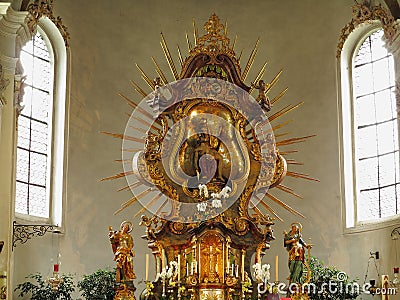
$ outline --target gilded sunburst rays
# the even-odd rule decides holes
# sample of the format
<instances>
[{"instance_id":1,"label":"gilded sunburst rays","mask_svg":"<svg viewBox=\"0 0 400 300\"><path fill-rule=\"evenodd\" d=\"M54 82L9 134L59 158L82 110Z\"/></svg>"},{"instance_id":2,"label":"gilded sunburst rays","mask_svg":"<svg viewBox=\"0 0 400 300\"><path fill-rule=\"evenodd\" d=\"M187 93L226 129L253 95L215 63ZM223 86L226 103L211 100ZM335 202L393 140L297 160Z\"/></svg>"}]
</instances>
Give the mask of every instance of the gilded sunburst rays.
<instances>
[{"instance_id":1,"label":"gilded sunburst rays","mask_svg":"<svg viewBox=\"0 0 400 300\"><path fill-rule=\"evenodd\" d=\"M227 36L227 25L211 28L206 26L207 33L199 38L195 22L193 22L193 42L186 33L186 38L188 54L185 58L178 44L177 53L180 71L176 66L163 34L161 34L161 47L172 75L172 81L181 79L191 60L202 51L218 51L229 56L236 65L236 69L240 71L241 68L239 64L242 52L237 59L234 51L237 41L237 35L231 44ZM138 106L135 101L123 94L119 94L128 104L132 108L140 110L142 117L134 116L137 125L130 127L137 134L131 135L102 132L113 137L143 144L148 143L148 139L160 134L169 125L163 123L160 118L156 118L151 112ZM149 209L157 214L161 213L165 209L176 209L177 205L174 201L174 191L162 191L149 187L127 201L115 212L117 213L132 205L141 198L150 195L149 199L137 213L136 216ZM277 153L284 156L289 167L285 174L290 177L315 181L319 181L305 174L291 170L295 166L300 166L303 164L285 156L298 152L298 149L283 149L287 146L303 142L316 135L310 135L302 137L286 137L288 133L275 134L276 140ZM256 196L249 201L249 207L259 215L264 215L259 205L269 214L280 220L282 220L268 202L272 202L295 215L304 217L301 213L277 198L270 190L261 197ZM300 107L304 102L300 102L296 104L289 104L268 113L267 119L260 122L253 122L253 128L262 127L271 122L272 126L264 130L264 134L272 133L290 124L292 120L284 121L280 123L274 124L277 120ZM258 38L239 77L243 83L248 76L258 51L260 40ZM153 95L159 86L137 63L136 65L141 77ZM160 78L160 85L167 85L170 81L154 57L150 57L155 67L155 76ZM151 98L144 87L132 80L131 83L136 92L150 103ZM291 188L279 183L274 188L297 198L303 198ZM266 86L265 92L268 96L284 71L280 70ZM285 88L271 99L271 105L275 105L284 98L289 88ZM125 190L146 186L145 180L134 181L119 190ZM256 83L264 77L267 65L266 61L258 71L252 83ZM105 180L117 179L128 176L134 176L133 172L122 172L104 179ZM123 152L134 152L144 149L132 147L123 148ZM252 139L252 126L245 134ZM254 90L253 85L248 84L248 90L251 94ZM207 40L207 35L213 35L213 40ZM130 161L121 160L123 164L130 163ZM143 137L147 134L147 138Z\"/></svg>"}]
</instances>

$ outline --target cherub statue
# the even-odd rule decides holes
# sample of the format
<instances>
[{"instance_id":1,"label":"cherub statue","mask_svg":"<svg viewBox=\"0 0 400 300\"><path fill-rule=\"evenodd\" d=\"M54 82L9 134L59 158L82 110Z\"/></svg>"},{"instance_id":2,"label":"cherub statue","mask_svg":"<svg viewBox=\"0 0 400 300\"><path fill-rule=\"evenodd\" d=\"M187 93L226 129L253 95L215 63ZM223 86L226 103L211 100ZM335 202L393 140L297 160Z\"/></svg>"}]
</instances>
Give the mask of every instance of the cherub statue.
<instances>
[{"instance_id":1,"label":"cherub statue","mask_svg":"<svg viewBox=\"0 0 400 300\"><path fill-rule=\"evenodd\" d=\"M269 98L266 94L266 85L264 81L265 80L259 80L258 85L251 83L251 86L254 88L259 90L259 94L256 100L258 102L262 109L266 110L267 112L271 110L271 104Z\"/></svg>"},{"instance_id":2,"label":"cherub statue","mask_svg":"<svg viewBox=\"0 0 400 300\"><path fill-rule=\"evenodd\" d=\"M132 236L129 233L132 231L133 227L132 223L128 221L125 221L121 223L119 231L113 231L111 225L109 228L109 236L112 247L114 254L114 259L116 262L116 283L132 282L136 277L133 267L133 258L135 254L133 250L133 245L134 245Z\"/></svg>"}]
</instances>

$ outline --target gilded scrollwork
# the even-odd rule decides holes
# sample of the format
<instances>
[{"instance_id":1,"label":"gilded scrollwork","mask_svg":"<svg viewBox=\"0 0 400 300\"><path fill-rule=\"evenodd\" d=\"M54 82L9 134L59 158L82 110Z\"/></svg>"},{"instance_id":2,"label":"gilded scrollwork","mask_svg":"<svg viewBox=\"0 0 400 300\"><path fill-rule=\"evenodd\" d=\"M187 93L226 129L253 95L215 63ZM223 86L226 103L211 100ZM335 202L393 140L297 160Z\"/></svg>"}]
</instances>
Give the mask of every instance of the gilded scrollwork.
<instances>
[{"instance_id":1,"label":"gilded scrollwork","mask_svg":"<svg viewBox=\"0 0 400 300\"><path fill-rule=\"evenodd\" d=\"M34 2L29 5L27 9L29 12L28 21L27 25L32 34L33 33L36 32L36 27L41 17L45 17L49 18L57 27L61 34L64 40L66 48L70 47L69 46L69 40L70 36L67 27L62 23L62 19L60 16L54 17L53 10L54 0L34 0Z\"/></svg>"},{"instance_id":2,"label":"gilded scrollwork","mask_svg":"<svg viewBox=\"0 0 400 300\"><path fill-rule=\"evenodd\" d=\"M361 24L371 22L375 20L379 20L381 22L385 37L391 44L395 36L398 31L399 30L395 20L389 11L383 8L381 4L371 7L370 2L364 0L364 3L358 3L356 2L353 6L353 14L352 18L350 22L344 26L341 32L337 49L337 58L339 58L345 42L350 34L354 31L355 28Z\"/></svg>"}]
</instances>

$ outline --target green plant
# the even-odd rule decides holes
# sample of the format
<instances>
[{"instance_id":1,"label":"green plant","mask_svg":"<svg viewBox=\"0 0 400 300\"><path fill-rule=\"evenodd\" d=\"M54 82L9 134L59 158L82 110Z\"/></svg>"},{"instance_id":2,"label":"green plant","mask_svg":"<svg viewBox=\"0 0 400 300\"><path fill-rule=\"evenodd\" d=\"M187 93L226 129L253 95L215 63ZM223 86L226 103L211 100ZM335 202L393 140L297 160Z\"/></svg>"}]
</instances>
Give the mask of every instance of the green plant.
<instances>
[{"instance_id":1,"label":"green plant","mask_svg":"<svg viewBox=\"0 0 400 300\"><path fill-rule=\"evenodd\" d=\"M53 290L51 286L48 281L44 280L40 273L32 274L24 277L31 280L18 284L14 291L19 291L18 297L23 297L28 294L32 294L30 299L35 300L52 300L61 299L72 300L71 294L75 291L73 280L71 275L61 275L62 282L59 285L57 290Z\"/></svg>"},{"instance_id":2,"label":"green plant","mask_svg":"<svg viewBox=\"0 0 400 300\"><path fill-rule=\"evenodd\" d=\"M312 274L309 286L309 296L310 300L328 300L351 299L355 299L360 293L356 279L350 280L345 273L332 266L325 266L323 261L311 256L310 261L310 266Z\"/></svg>"},{"instance_id":3,"label":"green plant","mask_svg":"<svg viewBox=\"0 0 400 300\"><path fill-rule=\"evenodd\" d=\"M78 287L83 297L88 300L103 299L108 299L112 300L115 295L114 285L115 287L115 270L104 269L100 269L88 275L84 275L82 280L78 282Z\"/></svg>"}]
</instances>

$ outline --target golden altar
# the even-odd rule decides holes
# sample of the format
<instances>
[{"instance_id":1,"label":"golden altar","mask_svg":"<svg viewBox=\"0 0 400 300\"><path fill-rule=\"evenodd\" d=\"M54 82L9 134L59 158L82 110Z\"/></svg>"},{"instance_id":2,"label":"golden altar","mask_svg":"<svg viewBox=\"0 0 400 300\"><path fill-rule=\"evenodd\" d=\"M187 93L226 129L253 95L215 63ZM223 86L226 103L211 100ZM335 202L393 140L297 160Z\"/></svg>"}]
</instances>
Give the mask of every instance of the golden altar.
<instances>
[{"instance_id":1,"label":"golden altar","mask_svg":"<svg viewBox=\"0 0 400 300\"><path fill-rule=\"evenodd\" d=\"M286 176L312 180L308 175L288 170L288 165L299 164L292 159L284 158L293 151L279 151L277 147L282 147L306 140L309 136L275 140L274 132L289 123L284 122L271 126L271 122L299 107L302 103L285 106L273 113L269 111L285 95L287 88L270 100L269 93L283 71L279 71L268 84L262 80L266 67L265 62L250 85L246 85L245 81L258 50L258 40L243 70L240 65L241 55L237 58L235 51L236 37L232 44L228 37L227 24L223 25L214 13L204 25L205 34L199 37L195 24L193 45L187 35L188 56L184 59L178 45L178 51L181 70L179 75L163 35L161 45L175 81L170 83L156 61L152 57L158 77L153 80L137 65L144 81L152 91L149 95L136 83L132 81L134 88L144 98L138 105L126 96L121 95L134 110L124 134L107 133L123 140L123 156L124 172L105 179L125 177L134 196L123 205L119 211L138 201L144 206L137 215L148 209L152 216L142 215L140 224L146 227L145 238L154 256L157 276L156 280L150 284L142 296L149 298L183 298L205 300L243 299L256 294L259 280L254 277L252 268L259 263L274 238L272 227L275 219L281 219L266 199L299 216L303 215L269 192L273 187L300 198L292 189L281 183ZM139 133L146 133L143 139L137 137ZM251 96L252 91L257 93L256 99Z\"/></svg>"}]
</instances>

